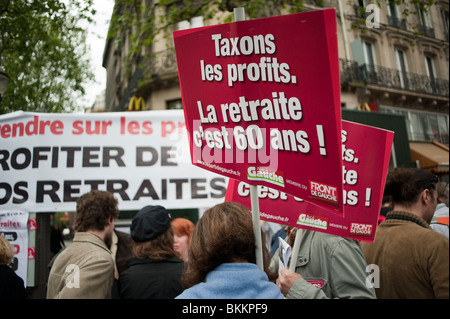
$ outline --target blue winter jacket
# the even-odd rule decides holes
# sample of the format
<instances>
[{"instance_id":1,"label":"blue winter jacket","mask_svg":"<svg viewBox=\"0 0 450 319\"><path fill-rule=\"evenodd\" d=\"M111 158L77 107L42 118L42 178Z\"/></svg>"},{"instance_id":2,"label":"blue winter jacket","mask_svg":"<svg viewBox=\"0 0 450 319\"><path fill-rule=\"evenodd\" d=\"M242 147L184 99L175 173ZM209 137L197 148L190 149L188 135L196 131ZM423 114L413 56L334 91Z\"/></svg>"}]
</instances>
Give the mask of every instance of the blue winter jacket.
<instances>
[{"instance_id":1,"label":"blue winter jacket","mask_svg":"<svg viewBox=\"0 0 450 319\"><path fill-rule=\"evenodd\" d=\"M175 299L282 299L283 296L279 288L273 283L269 281L266 273L260 270L256 264L248 263L224 263L219 266L208 274L205 281L187 289Z\"/></svg>"}]
</instances>

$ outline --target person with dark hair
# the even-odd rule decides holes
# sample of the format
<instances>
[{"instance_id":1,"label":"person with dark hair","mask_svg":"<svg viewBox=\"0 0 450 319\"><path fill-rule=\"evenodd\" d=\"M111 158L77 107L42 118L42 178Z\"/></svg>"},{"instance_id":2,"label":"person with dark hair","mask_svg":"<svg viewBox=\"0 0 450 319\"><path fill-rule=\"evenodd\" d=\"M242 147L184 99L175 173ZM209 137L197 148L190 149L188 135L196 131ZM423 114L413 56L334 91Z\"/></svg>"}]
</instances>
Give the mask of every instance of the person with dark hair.
<instances>
[{"instance_id":1,"label":"person with dark hair","mask_svg":"<svg viewBox=\"0 0 450 319\"><path fill-rule=\"evenodd\" d=\"M384 299L408 298L415 299L449 298L449 242L447 238L431 229L429 224L437 207L437 188L438 178L430 172L421 169L397 168L388 173L385 188L385 195L391 195L393 210L387 214L386 219L377 229L373 243L362 242L362 247L368 264L376 264L379 269L379 286L375 287L377 298Z\"/></svg>"},{"instance_id":2,"label":"person with dark hair","mask_svg":"<svg viewBox=\"0 0 450 319\"><path fill-rule=\"evenodd\" d=\"M110 246L114 229L114 220L118 218L119 213L117 200L110 192L94 190L83 195L77 200L76 211L76 221L75 228L77 232L71 245L64 249L56 258L51 269L48 281L47 298L68 299L82 298L87 299L101 299L110 298L114 279L114 261L108 247Z\"/></svg>"},{"instance_id":3,"label":"person with dark hair","mask_svg":"<svg viewBox=\"0 0 450 319\"><path fill-rule=\"evenodd\" d=\"M128 261L128 268L122 272L119 278L119 291L121 299L173 299L183 291L181 283L181 277L184 267L184 263L177 257L177 253L173 247L173 231L171 225L171 217L165 208L161 206L153 206L149 205L142 208L133 219L130 229L131 237L133 241L132 246L133 252L135 256Z\"/></svg>"},{"instance_id":4,"label":"person with dark hair","mask_svg":"<svg viewBox=\"0 0 450 319\"><path fill-rule=\"evenodd\" d=\"M197 223L190 239L188 254L188 266L182 278L183 283L186 290L176 299L282 299L283 297L279 288L270 280L274 281L276 274L271 273L268 269L268 252L263 244L263 251L265 256L264 271L260 270L256 264L255 241L251 212L240 204L232 202L226 202L217 205L207 210Z\"/></svg>"}]
</instances>

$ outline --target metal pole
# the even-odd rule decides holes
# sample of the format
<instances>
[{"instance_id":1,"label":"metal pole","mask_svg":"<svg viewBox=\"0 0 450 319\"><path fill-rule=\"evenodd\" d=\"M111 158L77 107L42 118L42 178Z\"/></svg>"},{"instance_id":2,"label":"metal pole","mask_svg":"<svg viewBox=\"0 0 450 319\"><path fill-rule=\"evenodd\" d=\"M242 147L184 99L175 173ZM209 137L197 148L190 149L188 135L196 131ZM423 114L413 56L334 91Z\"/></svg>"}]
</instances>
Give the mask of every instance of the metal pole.
<instances>
[{"instance_id":1,"label":"metal pole","mask_svg":"<svg viewBox=\"0 0 450 319\"><path fill-rule=\"evenodd\" d=\"M256 263L261 270L264 270L263 262L262 243L260 223L259 206L259 201L258 197L257 186L253 185L250 185L251 205L254 235L255 237L255 247ZM241 21L245 21L245 9L241 7L239 8L234 8L234 18L236 22Z\"/></svg>"},{"instance_id":2,"label":"metal pole","mask_svg":"<svg viewBox=\"0 0 450 319\"><path fill-rule=\"evenodd\" d=\"M236 22L241 21L245 21L245 9L242 7L238 7L240 8L234 8L234 18Z\"/></svg>"},{"instance_id":3,"label":"metal pole","mask_svg":"<svg viewBox=\"0 0 450 319\"><path fill-rule=\"evenodd\" d=\"M251 205L253 225L254 234L255 238L255 247L256 263L262 271L264 269L263 260L262 243L260 223L259 206L259 201L257 189L257 185L250 185Z\"/></svg>"},{"instance_id":4,"label":"metal pole","mask_svg":"<svg viewBox=\"0 0 450 319\"><path fill-rule=\"evenodd\" d=\"M294 245L292 251L290 263L289 268L290 271L295 272L295 270L299 253L300 246L302 238L303 233L302 235L303 230L298 228L297 228Z\"/></svg>"}]
</instances>

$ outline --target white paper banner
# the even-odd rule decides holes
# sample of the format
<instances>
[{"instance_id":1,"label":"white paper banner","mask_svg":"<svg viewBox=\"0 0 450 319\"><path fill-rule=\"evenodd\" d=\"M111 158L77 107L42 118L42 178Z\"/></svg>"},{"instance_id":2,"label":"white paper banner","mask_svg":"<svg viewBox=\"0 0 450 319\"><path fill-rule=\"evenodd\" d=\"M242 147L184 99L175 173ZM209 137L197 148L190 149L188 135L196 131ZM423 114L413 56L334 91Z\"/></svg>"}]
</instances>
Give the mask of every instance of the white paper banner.
<instances>
[{"instance_id":1,"label":"white paper banner","mask_svg":"<svg viewBox=\"0 0 450 319\"><path fill-rule=\"evenodd\" d=\"M119 199L119 210L137 210L146 205L161 205L169 209L209 207L224 200L228 179L192 165L182 109L174 111L154 111L111 113L69 114L52 114L17 112L0 116L0 211L19 210L33 212L75 211L77 198L92 189L109 190Z\"/></svg>"},{"instance_id":2,"label":"white paper banner","mask_svg":"<svg viewBox=\"0 0 450 319\"><path fill-rule=\"evenodd\" d=\"M14 257L11 263L11 267L17 274L20 277L24 280L24 284L26 284L27 280L28 245L28 225L27 227L29 213L21 212L0 212L0 236L2 236L10 242L14 252Z\"/></svg>"}]
</instances>

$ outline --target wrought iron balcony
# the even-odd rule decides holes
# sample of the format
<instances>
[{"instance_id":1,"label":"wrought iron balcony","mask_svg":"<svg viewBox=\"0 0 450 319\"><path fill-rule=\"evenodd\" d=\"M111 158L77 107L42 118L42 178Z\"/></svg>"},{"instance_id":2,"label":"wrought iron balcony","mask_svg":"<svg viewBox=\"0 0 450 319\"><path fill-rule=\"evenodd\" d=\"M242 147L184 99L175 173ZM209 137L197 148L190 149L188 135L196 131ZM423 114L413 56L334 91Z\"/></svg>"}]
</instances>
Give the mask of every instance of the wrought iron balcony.
<instances>
[{"instance_id":1,"label":"wrought iron balcony","mask_svg":"<svg viewBox=\"0 0 450 319\"><path fill-rule=\"evenodd\" d=\"M391 26L405 30L407 30L406 20L400 19L396 17L392 16L388 16L388 22L390 26Z\"/></svg>"},{"instance_id":2,"label":"wrought iron balcony","mask_svg":"<svg viewBox=\"0 0 450 319\"><path fill-rule=\"evenodd\" d=\"M418 26L418 32L426 36L430 37L435 38L435 33L434 28L425 26L426 25L420 24Z\"/></svg>"},{"instance_id":3,"label":"wrought iron balcony","mask_svg":"<svg viewBox=\"0 0 450 319\"><path fill-rule=\"evenodd\" d=\"M370 84L410 91L447 97L449 96L449 81L444 79L435 78L431 78L425 75L422 75L409 72L405 72L376 65L367 65L369 64L359 65L354 61L340 59L340 71L341 83L359 83Z\"/></svg>"}]
</instances>

